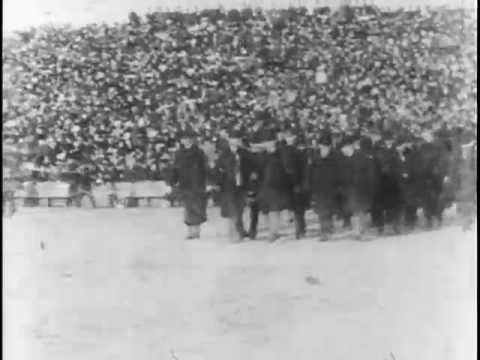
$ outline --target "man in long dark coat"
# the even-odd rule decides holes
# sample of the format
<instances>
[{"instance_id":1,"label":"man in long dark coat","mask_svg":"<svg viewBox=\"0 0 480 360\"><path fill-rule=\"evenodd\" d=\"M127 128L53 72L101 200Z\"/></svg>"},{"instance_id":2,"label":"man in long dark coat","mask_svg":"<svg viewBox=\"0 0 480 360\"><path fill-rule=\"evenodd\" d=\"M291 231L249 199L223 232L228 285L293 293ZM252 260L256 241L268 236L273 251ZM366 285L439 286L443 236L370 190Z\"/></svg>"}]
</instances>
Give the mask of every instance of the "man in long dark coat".
<instances>
[{"instance_id":1,"label":"man in long dark coat","mask_svg":"<svg viewBox=\"0 0 480 360\"><path fill-rule=\"evenodd\" d=\"M269 141L261 145L267 150L260 154L261 159L259 162L263 169L261 176L258 195L258 202L260 211L269 216L269 228L270 232L269 239L272 242L279 238L279 232L282 210L292 210L292 201L288 176L289 171L286 167L286 160L280 145L277 141Z\"/></svg>"},{"instance_id":2,"label":"man in long dark coat","mask_svg":"<svg viewBox=\"0 0 480 360\"><path fill-rule=\"evenodd\" d=\"M346 210L352 214L354 231L356 239L363 239L368 225L368 217L373 205L375 194L377 190L379 179L376 162L371 153L371 148L370 139L366 137L353 137L345 141L342 151L346 159L342 165L342 171L343 177L342 186L342 190L345 194Z\"/></svg>"},{"instance_id":3,"label":"man in long dark coat","mask_svg":"<svg viewBox=\"0 0 480 360\"><path fill-rule=\"evenodd\" d=\"M321 235L320 240L324 241L328 240L334 229L333 222L333 215L334 215L341 176L341 171L338 156L332 147L332 142L330 134L326 133L320 137L318 142L319 148L312 151L309 161L308 174L308 181L311 194L312 207L318 216L320 224Z\"/></svg>"},{"instance_id":4,"label":"man in long dark coat","mask_svg":"<svg viewBox=\"0 0 480 360\"><path fill-rule=\"evenodd\" d=\"M258 230L258 222L260 211L260 207L258 197L260 186L263 176L263 170L264 154L263 152L253 151L250 148L250 166L252 167L249 180L247 187L247 202L249 210L249 224L248 237L253 240L256 239L257 234Z\"/></svg>"},{"instance_id":5,"label":"man in long dark coat","mask_svg":"<svg viewBox=\"0 0 480 360\"><path fill-rule=\"evenodd\" d=\"M304 145L301 138L297 143L293 133L289 129L284 133L285 139L285 143L282 148L285 168L287 172L287 178L289 185L289 190L291 193L292 210L294 215L295 231L296 240L305 236L306 232L306 228L305 213L309 205L309 195L307 190L304 185L307 168L307 152L305 148L302 149L299 147Z\"/></svg>"},{"instance_id":6,"label":"man in long dark coat","mask_svg":"<svg viewBox=\"0 0 480 360\"><path fill-rule=\"evenodd\" d=\"M347 229L352 228L352 213L348 206L347 199L348 195L347 193L349 189L348 184L350 179L351 163L351 157L345 155L345 146L353 148L353 135L345 135L338 138L336 142L334 142L334 148L338 159L341 172L341 175L339 179L338 189L336 197L335 215L339 217L343 222L343 227Z\"/></svg>"},{"instance_id":7,"label":"man in long dark coat","mask_svg":"<svg viewBox=\"0 0 480 360\"><path fill-rule=\"evenodd\" d=\"M438 224L441 224L442 220L444 204L442 204L441 197L445 179L448 173L449 167L441 145L436 141L431 132L427 131L422 135L423 139L420 145L420 157L421 177L422 205L428 228L433 226L433 220L437 220Z\"/></svg>"},{"instance_id":8,"label":"man in long dark coat","mask_svg":"<svg viewBox=\"0 0 480 360\"><path fill-rule=\"evenodd\" d=\"M184 221L188 228L188 232L187 239L196 239L200 237L200 225L207 221L206 211L207 203L206 184L207 180L208 164L207 158L201 149L195 143L195 133L187 130L181 135L182 148L176 153L172 174L172 182L177 188L179 198L183 204L185 211L185 216Z\"/></svg>"},{"instance_id":9,"label":"man in long dark coat","mask_svg":"<svg viewBox=\"0 0 480 360\"><path fill-rule=\"evenodd\" d=\"M416 226L418 221L417 212L421 204L420 200L422 196L420 152L415 143L404 143L398 147L400 162L399 161L400 171L400 184L402 191L402 195L404 202L403 212L405 225L408 230L412 230Z\"/></svg>"},{"instance_id":10,"label":"man in long dark coat","mask_svg":"<svg viewBox=\"0 0 480 360\"><path fill-rule=\"evenodd\" d=\"M385 223L391 224L395 233L399 233L403 206L403 201L400 180L400 174L399 157L392 134L390 133L384 133L384 141L379 143L375 153L378 169L380 173L379 183L376 200L378 208L378 227L380 232L383 232Z\"/></svg>"},{"instance_id":11,"label":"man in long dark coat","mask_svg":"<svg viewBox=\"0 0 480 360\"><path fill-rule=\"evenodd\" d=\"M232 242L238 242L248 235L244 229L243 220L243 213L247 198L248 186L253 169L249 152L244 148L242 148L242 140L238 135L229 139L229 146L222 151L217 163L217 176L219 183L221 216L228 219L229 223L229 237Z\"/></svg>"},{"instance_id":12,"label":"man in long dark coat","mask_svg":"<svg viewBox=\"0 0 480 360\"><path fill-rule=\"evenodd\" d=\"M462 145L462 156L459 167L459 182L456 191L456 199L458 203L458 212L462 220L463 230L468 230L474 222L476 213L477 195L477 160L476 143L474 141Z\"/></svg>"}]
</instances>

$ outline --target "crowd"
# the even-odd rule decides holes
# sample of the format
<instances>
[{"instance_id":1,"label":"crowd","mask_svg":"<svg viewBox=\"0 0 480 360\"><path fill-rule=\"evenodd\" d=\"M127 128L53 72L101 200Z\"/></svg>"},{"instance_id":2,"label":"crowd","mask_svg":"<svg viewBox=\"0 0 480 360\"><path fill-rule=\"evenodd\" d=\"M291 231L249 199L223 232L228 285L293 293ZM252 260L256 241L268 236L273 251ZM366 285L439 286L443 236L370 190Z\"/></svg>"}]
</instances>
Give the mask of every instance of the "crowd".
<instances>
[{"instance_id":1,"label":"crowd","mask_svg":"<svg viewBox=\"0 0 480 360\"><path fill-rule=\"evenodd\" d=\"M294 133L306 137L307 142L326 126L334 133L351 133L360 131L391 132L403 138L420 136L425 130L451 132L455 127L476 136L476 21L468 11L441 9L384 11L372 6L306 9L301 7L282 10L243 9L226 11L219 9L188 13L154 13L141 17L132 12L127 22L113 25L92 24L77 28L42 27L22 32L3 40L3 140L14 144L25 154L22 162L28 174L40 179L60 176L83 166L90 166L97 181L161 180L165 178L174 153L179 147L179 133L189 127L196 131L202 145L217 144L219 139L233 132L240 132L246 141L255 142L258 135L289 123Z\"/></svg>"}]
</instances>

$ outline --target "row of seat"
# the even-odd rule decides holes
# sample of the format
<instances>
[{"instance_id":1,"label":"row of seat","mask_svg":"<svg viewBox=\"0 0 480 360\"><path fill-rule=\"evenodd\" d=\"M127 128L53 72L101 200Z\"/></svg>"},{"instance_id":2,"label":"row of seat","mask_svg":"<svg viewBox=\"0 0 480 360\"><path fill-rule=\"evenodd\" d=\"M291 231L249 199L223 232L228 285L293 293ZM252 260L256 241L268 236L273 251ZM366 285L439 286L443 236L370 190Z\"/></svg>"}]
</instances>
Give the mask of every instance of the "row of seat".
<instances>
[{"instance_id":1,"label":"row of seat","mask_svg":"<svg viewBox=\"0 0 480 360\"><path fill-rule=\"evenodd\" d=\"M92 192L93 197L101 204L105 202L111 205L111 198L114 197L120 201L128 199L132 199L136 200L145 199L149 204L152 200L167 199L172 189L163 181L145 181L136 183L125 182L121 182L96 186L93 187ZM37 205L46 200L47 206L51 206L55 203L66 203L78 194L73 187L69 183L61 182L39 182L37 183L26 183L23 189L16 191L14 197L21 202L25 200Z\"/></svg>"}]
</instances>

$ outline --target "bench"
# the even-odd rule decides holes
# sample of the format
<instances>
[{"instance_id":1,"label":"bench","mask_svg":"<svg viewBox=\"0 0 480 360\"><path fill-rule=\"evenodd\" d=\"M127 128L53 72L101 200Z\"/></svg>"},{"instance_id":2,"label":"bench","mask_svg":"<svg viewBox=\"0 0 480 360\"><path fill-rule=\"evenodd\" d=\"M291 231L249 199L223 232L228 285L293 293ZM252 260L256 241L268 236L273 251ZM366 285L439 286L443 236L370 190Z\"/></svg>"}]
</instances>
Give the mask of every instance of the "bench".
<instances>
[{"instance_id":1,"label":"bench","mask_svg":"<svg viewBox=\"0 0 480 360\"><path fill-rule=\"evenodd\" d=\"M121 182L96 186L92 187L92 194L96 202L98 207L114 207L117 202L127 207L138 206L140 201L145 200L147 206L152 206L153 201L160 200L160 206L165 206L165 200L169 205L173 205L172 190L164 181L144 181L135 183L127 182ZM72 191L72 186L64 182L40 182L25 184L24 189L15 191L14 196L15 202L23 203L24 206L39 206L45 200L48 207L56 205L60 202L65 206L69 206L76 195Z\"/></svg>"},{"instance_id":2,"label":"bench","mask_svg":"<svg viewBox=\"0 0 480 360\"><path fill-rule=\"evenodd\" d=\"M150 207L152 206L152 200L169 200L169 194L171 193L171 189L165 182L161 181L143 181L136 183L135 189L134 198L140 200L146 200L146 205Z\"/></svg>"},{"instance_id":3,"label":"bench","mask_svg":"<svg viewBox=\"0 0 480 360\"><path fill-rule=\"evenodd\" d=\"M70 184L63 182L49 182L28 183L24 185L24 189L16 191L14 195L15 202L22 201L24 206L37 206L41 205L44 199L48 208L59 202L65 206L69 206L72 197L70 189L71 189Z\"/></svg>"},{"instance_id":4,"label":"bench","mask_svg":"<svg viewBox=\"0 0 480 360\"><path fill-rule=\"evenodd\" d=\"M92 188L92 194L96 201L97 208L98 207L114 207L114 190L112 184L108 183L108 184L97 185Z\"/></svg>"},{"instance_id":5,"label":"bench","mask_svg":"<svg viewBox=\"0 0 480 360\"><path fill-rule=\"evenodd\" d=\"M152 206L152 201L155 200L167 201L171 202L170 197L171 189L164 181L143 181L134 183L126 182L119 182L114 185L112 189L113 196L123 205L127 207L134 207L139 205L142 200L145 200L147 206Z\"/></svg>"}]
</instances>

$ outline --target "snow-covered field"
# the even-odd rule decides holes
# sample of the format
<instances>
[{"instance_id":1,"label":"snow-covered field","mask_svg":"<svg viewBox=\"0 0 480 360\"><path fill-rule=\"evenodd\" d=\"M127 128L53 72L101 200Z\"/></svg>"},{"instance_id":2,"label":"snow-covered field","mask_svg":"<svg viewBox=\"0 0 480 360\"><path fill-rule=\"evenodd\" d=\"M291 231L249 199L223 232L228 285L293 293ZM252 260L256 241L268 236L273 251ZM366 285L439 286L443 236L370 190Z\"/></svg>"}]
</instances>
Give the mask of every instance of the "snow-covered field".
<instances>
[{"instance_id":1,"label":"snow-covered field","mask_svg":"<svg viewBox=\"0 0 480 360\"><path fill-rule=\"evenodd\" d=\"M4 357L9 360L231 360L360 360L470 360L476 355L476 229L466 233L454 224L439 230L396 237L385 237L366 242L356 242L346 238L323 244L312 239L296 241L290 237L273 244L260 240L237 244L229 244L225 238L226 230L215 209L209 209L209 220L199 241L185 242L180 209L22 209L13 218L4 220L3 236L4 276Z\"/></svg>"}]
</instances>

